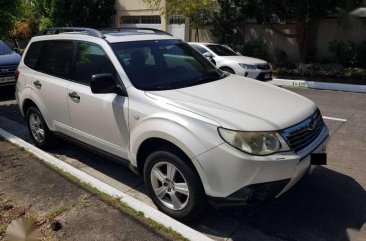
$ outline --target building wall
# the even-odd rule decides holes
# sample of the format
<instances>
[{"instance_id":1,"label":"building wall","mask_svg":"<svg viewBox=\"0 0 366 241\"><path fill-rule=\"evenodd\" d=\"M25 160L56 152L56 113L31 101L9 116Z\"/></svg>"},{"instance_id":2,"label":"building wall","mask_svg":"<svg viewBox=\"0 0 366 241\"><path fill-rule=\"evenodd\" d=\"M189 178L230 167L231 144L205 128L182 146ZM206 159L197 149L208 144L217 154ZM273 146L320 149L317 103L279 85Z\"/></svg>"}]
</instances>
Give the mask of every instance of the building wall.
<instances>
[{"instance_id":1,"label":"building wall","mask_svg":"<svg viewBox=\"0 0 366 241\"><path fill-rule=\"evenodd\" d=\"M330 56L328 49L329 42L336 40L341 41L349 41L359 43L366 40L366 19L361 19L351 18L346 20L330 19L323 20L319 27L317 45L317 59L322 60ZM264 25L247 23L245 26L245 41L254 40L263 40L267 45L270 51L272 52L277 48L284 50L288 56L290 61L299 62L299 55L298 46L296 40L287 38L275 32ZM205 26L200 29L200 42L215 42L215 39L211 33L212 26ZM293 24L288 24L282 25L282 24L275 27L287 33L292 33L295 27ZM193 42L194 39L194 32L192 29L191 32L190 37Z\"/></svg>"},{"instance_id":2,"label":"building wall","mask_svg":"<svg viewBox=\"0 0 366 241\"><path fill-rule=\"evenodd\" d=\"M160 12L161 11L152 9L146 4L141 0L117 0L116 3L116 12L117 10L115 21L116 21L115 26L118 27L120 26L120 21L121 17L126 16L137 16L156 15L160 16ZM167 20L165 16L161 16L161 29L165 31L168 31Z\"/></svg>"}]
</instances>

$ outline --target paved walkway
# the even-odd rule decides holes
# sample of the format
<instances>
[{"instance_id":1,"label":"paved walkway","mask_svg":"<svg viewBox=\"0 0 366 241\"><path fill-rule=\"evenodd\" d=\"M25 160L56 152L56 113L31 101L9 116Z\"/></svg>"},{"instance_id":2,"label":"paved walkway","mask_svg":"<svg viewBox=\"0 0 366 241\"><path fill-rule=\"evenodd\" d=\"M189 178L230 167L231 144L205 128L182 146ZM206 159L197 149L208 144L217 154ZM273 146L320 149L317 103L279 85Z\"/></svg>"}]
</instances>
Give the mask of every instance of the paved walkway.
<instances>
[{"instance_id":1,"label":"paved walkway","mask_svg":"<svg viewBox=\"0 0 366 241\"><path fill-rule=\"evenodd\" d=\"M152 228L142 219L136 218L131 214L109 205L101 200L96 196L86 191L79 186L69 181L37 160L29 154L4 141L0 140L0 227L0 240L4 239L4 229L11 220L24 216L35 218L43 237L47 240L75 240L82 241L99 240L103 241L108 240L133 240L160 241L173 240L165 234L161 234Z\"/></svg>"}]
</instances>

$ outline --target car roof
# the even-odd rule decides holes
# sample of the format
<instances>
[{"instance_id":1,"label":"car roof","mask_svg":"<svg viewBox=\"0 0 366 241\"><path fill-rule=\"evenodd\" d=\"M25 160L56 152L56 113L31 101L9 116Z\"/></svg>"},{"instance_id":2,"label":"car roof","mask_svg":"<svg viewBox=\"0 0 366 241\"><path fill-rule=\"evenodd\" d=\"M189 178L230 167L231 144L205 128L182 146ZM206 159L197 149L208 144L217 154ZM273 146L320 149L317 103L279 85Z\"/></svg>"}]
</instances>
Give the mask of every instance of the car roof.
<instances>
[{"instance_id":1,"label":"car roof","mask_svg":"<svg viewBox=\"0 0 366 241\"><path fill-rule=\"evenodd\" d=\"M145 28L114 28L102 30L98 30L87 28L75 28L63 27L61 28L54 28L46 29L39 33L37 36L33 37L32 41L53 40L61 39L66 40L75 40L96 41L96 39L105 39L107 42L112 43L122 42L139 41L153 40L178 39L163 31L157 29Z\"/></svg>"}]
</instances>

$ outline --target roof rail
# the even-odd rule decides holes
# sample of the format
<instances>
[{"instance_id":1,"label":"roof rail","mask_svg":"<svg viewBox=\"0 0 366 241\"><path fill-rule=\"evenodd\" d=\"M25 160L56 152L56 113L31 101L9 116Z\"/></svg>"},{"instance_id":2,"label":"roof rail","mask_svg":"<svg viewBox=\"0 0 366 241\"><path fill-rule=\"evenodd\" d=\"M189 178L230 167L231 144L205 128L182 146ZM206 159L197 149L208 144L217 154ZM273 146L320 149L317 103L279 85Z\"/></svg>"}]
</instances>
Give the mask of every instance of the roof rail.
<instances>
[{"instance_id":1,"label":"roof rail","mask_svg":"<svg viewBox=\"0 0 366 241\"><path fill-rule=\"evenodd\" d=\"M99 38L106 38L106 36L104 34L97 30L96 29L79 27L55 27L53 28L48 28L39 32L37 35L37 36L44 35L48 35L64 33L71 32L79 32L84 33L87 35Z\"/></svg>"},{"instance_id":2,"label":"roof rail","mask_svg":"<svg viewBox=\"0 0 366 241\"><path fill-rule=\"evenodd\" d=\"M155 34L167 35L171 36L173 35L165 31L157 29L151 28L145 28L123 27L119 27L117 28L107 28L99 29L100 31L104 33L119 32L138 32L136 33L143 31L150 31L154 33Z\"/></svg>"}]
</instances>

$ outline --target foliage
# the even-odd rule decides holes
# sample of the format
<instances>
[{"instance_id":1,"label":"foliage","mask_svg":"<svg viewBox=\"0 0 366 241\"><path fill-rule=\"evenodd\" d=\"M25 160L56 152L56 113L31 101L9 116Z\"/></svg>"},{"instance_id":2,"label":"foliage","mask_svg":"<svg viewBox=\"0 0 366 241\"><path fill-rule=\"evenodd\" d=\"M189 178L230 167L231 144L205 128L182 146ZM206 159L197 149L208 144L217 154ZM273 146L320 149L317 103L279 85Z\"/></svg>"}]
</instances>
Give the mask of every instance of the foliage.
<instances>
[{"instance_id":1,"label":"foliage","mask_svg":"<svg viewBox=\"0 0 366 241\"><path fill-rule=\"evenodd\" d=\"M295 68L288 68L284 67L282 68L278 68L274 70L274 74L278 77L282 78L286 78L290 76L295 76L296 78L301 77L301 79L307 79L313 81L333 82L340 83L362 84L365 85L366 83L366 69L358 68L341 68L336 64L306 64L309 65L305 68L301 67Z\"/></svg>"},{"instance_id":2,"label":"foliage","mask_svg":"<svg viewBox=\"0 0 366 241\"><path fill-rule=\"evenodd\" d=\"M366 42L362 42L361 44L357 44L353 42L334 41L329 43L329 51L331 55L331 59L336 62L341 64L347 67L366 67Z\"/></svg>"},{"instance_id":3,"label":"foliage","mask_svg":"<svg viewBox=\"0 0 366 241\"><path fill-rule=\"evenodd\" d=\"M220 11L216 11L213 15L213 28L211 31L213 35L218 41L219 43L231 45L238 47L240 41L244 39L244 22L246 18L253 17L252 12L253 14L255 6L253 5L253 1L229 0L218 0L219 7Z\"/></svg>"},{"instance_id":4,"label":"foliage","mask_svg":"<svg viewBox=\"0 0 366 241\"><path fill-rule=\"evenodd\" d=\"M19 10L21 5L21 0L0 0L0 39L7 38L9 37L9 33L12 29L16 21L16 19L20 12Z\"/></svg>"},{"instance_id":5,"label":"foliage","mask_svg":"<svg viewBox=\"0 0 366 241\"><path fill-rule=\"evenodd\" d=\"M218 0L221 7L219 13L215 15L215 23L224 22L224 27L215 26L214 35L219 37L221 42L226 43L230 43L230 36L234 36L230 31L235 27L238 17L235 13L235 9L240 9L239 19L242 18L246 19L251 18L255 18L258 22L269 26L272 30L286 38L295 38L298 44L301 60L304 62L313 60L316 52L316 45L318 29L320 20L326 16L338 14L344 15L352 9L360 6L366 0L277 0ZM294 23L295 29L293 32L289 33L276 28L277 23L285 23L287 22Z\"/></svg>"},{"instance_id":6,"label":"foliage","mask_svg":"<svg viewBox=\"0 0 366 241\"><path fill-rule=\"evenodd\" d=\"M38 14L34 4L30 4L32 3L27 0L21 0L22 2L19 9L19 17L18 17L14 27L10 34L13 37L17 39L24 40L28 39L35 34L38 30Z\"/></svg>"},{"instance_id":7,"label":"foliage","mask_svg":"<svg viewBox=\"0 0 366 241\"><path fill-rule=\"evenodd\" d=\"M217 4L216 0L198 0L200 1L194 0L143 0L147 5L153 9L158 9L164 16L164 14L168 16L175 14L179 15L183 18L188 18L191 24L196 31L196 41L199 41L199 37L198 32L199 26L203 24L207 19L207 15L217 8Z\"/></svg>"},{"instance_id":8,"label":"foliage","mask_svg":"<svg viewBox=\"0 0 366 241\"><path fill-rule=\"evenodd\" d=\"M269 61L271 57L270 56L268 48L264 41L260 40L253 40L246 42L246 43L238 48L240 53L246 56L248 56L258 58Z\"/></svg>"},{"instance_id":9,"label":"foliage","mask_svg":"<svg viewBox=\"0 0 366 241\"><path fill-rule=\"evenodd\" d=\"M276 48L273 55L272 64L276 66L275 67L279 68L284 67L290 67L292 66L288 59L288 55L287 54L284 50L277 48Z\"/></svg>"},{"instance_id":10,"label":"foliage","mask_svg":"<svg viewBox=\"0 0 366 241\"><path fill-rule=\"evenodd\" d=\"M40 20L39 25L39 30L43 30L47 28L49 28L53 26L52 20L50 18L46 17L42 17Z\"/></svg>"},{"instance_id":11,"label":"foliage","mask_svg":"<svg viewBox=\"0 0 366 241\"><path fill-rule=\"evenodd\" d=\"M115 13L115 1L113 0L41 0L33 0L33 2L42 17L41 23L40 27L43 28L53 26L78 26L98 28L106 27L110 26L112 21L112 17Z\"/></svg>"}]
</instances>

